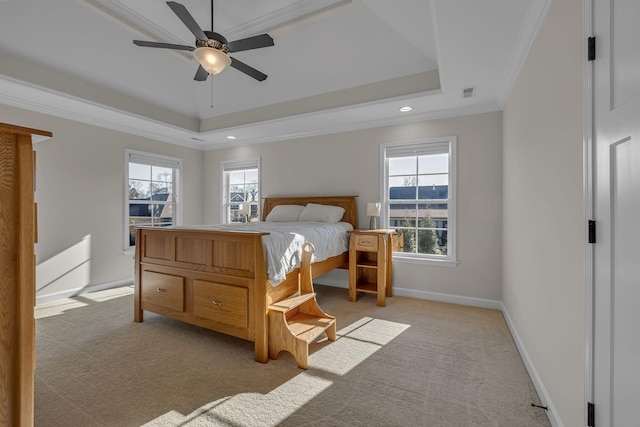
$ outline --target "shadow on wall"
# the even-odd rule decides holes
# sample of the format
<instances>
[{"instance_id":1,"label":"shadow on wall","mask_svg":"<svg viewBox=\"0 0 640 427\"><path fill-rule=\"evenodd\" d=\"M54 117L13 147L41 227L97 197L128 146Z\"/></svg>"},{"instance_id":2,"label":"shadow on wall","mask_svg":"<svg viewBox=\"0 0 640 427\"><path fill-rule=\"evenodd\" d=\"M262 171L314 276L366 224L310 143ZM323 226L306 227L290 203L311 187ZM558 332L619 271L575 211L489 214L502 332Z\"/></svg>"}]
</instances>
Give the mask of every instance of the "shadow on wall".
<instances>
[{"instance_id":1,"label":"shadow on wall","mask_svg":"<svg viewBox=\"0 0 640 427\"><path fill-rule=\"evenodd\" d=\"M76 294L80 294L85 287L89 285L90 279L91 243L91 235L85 236L77 243L46 260L36 266L36 294L38 303L66 297Z\"/></svg>"}]
</instances>

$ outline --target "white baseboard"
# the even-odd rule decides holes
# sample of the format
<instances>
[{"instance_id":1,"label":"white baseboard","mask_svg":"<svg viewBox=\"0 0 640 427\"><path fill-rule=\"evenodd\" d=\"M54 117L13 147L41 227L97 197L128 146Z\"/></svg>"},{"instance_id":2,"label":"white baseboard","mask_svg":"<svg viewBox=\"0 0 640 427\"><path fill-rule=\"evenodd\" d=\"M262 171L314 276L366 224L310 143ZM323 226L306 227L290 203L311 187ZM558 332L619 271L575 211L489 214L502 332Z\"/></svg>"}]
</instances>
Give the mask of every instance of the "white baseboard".
<instances>
[{"instance_id":1,"label":"white baseboard","mask_svg":"<svg viewBox=\"0 0 640 427\"><path fill-rule=\"evenodd\" d=\"M552 426L553 427L564 427L562 421L558 418L556 410L546 389L530 357L527 352L525 347L513 323L505 306L501 302L501 310L514 341L536 390L540 398L543 405L548 407L547 416Z\"/></svg>"},{"instance_id":2,"label":"white baseboard","mask_svg":"<svg viewBox=\"0 0 640 427\"><path fill-rule=\"evenodd\" d=\"M77 296L82 294L104 290L128 285L132 285L134 281L133 278L124 279L116 281L90 285L80 288L73 289L52 293L40 295L36 296L36 305L50 302L66 298Z\"/></svg>"},{"instance_id":3,"label":"white baseboard","mask_svg":"<svg viewBox=\"0 0 640 427\"><path fill-rule=\"evenodd\" d=\"M494 300L462 296L403 288L393 287L393 294L399 296L442 302L479 307L491 309L502 310L502 302L498 300ZM316 283L330 286L348 289L348 282L344 282L343 280L327 278L324 277Z\"/></svg>"}]
</instances>

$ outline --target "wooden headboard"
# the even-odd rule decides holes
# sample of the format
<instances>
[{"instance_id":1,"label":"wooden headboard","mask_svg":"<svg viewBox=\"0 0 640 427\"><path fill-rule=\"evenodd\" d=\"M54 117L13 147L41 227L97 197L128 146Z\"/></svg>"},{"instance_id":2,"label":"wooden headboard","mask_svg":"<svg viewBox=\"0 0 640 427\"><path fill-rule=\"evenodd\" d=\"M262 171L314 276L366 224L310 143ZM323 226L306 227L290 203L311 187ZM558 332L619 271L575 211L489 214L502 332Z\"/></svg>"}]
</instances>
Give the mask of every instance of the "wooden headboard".
<instances>
[{"instance_id":1,"label":"wooden headboard","mask_svg":"<svg viewBox=\"0 0 640 427\"><path fill-rule=\"evenodd\" d=\"M343 216L342 221L351 223L356 230L358 227L358 220L356 200L356 196L351 195L347 196L294 196L268 197L264 198L262 217L263 222L266 217L273 208L278 205L300 205L304 206L308 203L312 203L337 206L341 207L345 209Z\"/></svg>"}]
</instances>

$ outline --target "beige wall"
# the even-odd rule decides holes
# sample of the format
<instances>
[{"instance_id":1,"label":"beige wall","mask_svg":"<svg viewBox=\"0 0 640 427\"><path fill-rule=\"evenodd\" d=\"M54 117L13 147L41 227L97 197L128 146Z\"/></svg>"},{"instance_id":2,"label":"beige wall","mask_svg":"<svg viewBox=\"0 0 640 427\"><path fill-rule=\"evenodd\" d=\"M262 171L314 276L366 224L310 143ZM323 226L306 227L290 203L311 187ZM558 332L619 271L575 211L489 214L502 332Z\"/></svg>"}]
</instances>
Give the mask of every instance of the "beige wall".
<instances>
[{"instance_id":1,"label":"beige wall","mask_svg":"<svg viewBox=\"0 0 640 427\"><path fill-rule=\"evenodd\" d=\"M0 117L2 122L51 131L54 138L34 145L37 153L36 172L36 201L38 205L38 231L39 241L35 248L39 266L37 292L40 302L52 294L63 295L73 289L132 279L133 271L132 253L124 254L124 149L132 149L182 158L184 174L183 193L183 222L187 224L202 223L202 166L202 153L195 150L81 123L6 106L0 105ZM63 278L56 280L57 272L65 273Z\"/></svg>"},{"instance_id":2,"label":"beige wall","mask_svg":"<svg viewBox=\"0 0 640 427\"><path fill-rule=\"evenodd\" d=\"M585 397L585 229L583 179L583 17L582 0L553 1L504 110L504 191L503 300L507 311L540 377L557 412L553 415L565 426L585 426Z\"/></svg>"},{"instance_id":3,"label":"beige wall","mask_svg":"<svg viewBox=\"0 0 640 427\"><path fill-rule=\"evenodd\" d=\"M359 221L362 226L367 226L366 203L378 200L380 192L379 147L380 143L456 135L458 147L458 249L459 265L448 267L395 262L394 267L395 287L408 295L433 298L432 292L480 299L501 300L501 265L502 143L502 113L496 112L463 117L437 120L257 145L210 151L205 155L205 222L216 223L221 221L221 187L220 162L226 160L260 156L262 169L261 196L286 195L358 194ZM339 271L333 279L346 284L346 272Z\"/></svg>"}]
</instances>

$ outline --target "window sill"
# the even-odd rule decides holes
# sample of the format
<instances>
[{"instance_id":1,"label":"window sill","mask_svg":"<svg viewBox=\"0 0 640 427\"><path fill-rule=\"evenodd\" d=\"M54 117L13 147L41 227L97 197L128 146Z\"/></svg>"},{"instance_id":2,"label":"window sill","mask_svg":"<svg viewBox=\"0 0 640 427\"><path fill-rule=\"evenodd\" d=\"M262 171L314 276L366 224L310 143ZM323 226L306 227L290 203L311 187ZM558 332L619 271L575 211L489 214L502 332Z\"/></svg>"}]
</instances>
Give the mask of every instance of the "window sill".
<instances>
[{"instance_id":1,"label":"window sill","mask_svg":"<svg viewBox=\"0 0 640 427\"><path fill-rule=\"evenodd\" d=\"M459 261L451 260L441 260L429 258L413 257L411 256L401 255L394 253L393 256L393 263L400 263L415 264L436 266L447 267L456 267Z\"/></svg>"}]
</instances>

